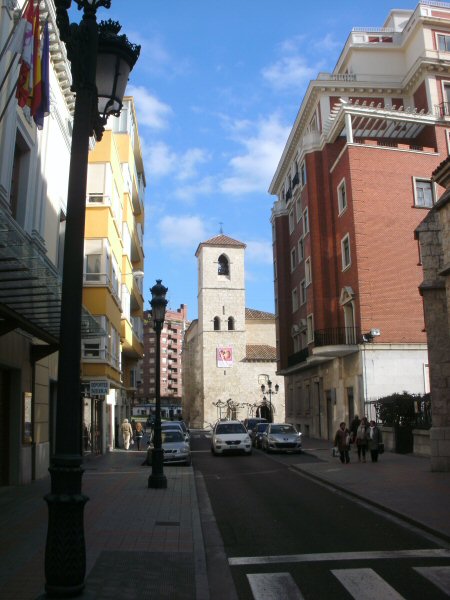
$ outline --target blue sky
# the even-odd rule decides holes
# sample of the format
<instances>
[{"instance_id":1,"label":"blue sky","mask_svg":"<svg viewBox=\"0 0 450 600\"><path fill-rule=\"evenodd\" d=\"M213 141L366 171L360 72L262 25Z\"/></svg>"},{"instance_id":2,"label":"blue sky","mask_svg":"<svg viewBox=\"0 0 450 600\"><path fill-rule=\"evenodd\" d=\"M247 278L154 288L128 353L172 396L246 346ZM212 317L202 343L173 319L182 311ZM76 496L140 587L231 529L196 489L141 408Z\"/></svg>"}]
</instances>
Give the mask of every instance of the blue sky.
<instances>
[{"instance_id":1,"label":"blue sky","mask_svg":"<svg viewBox=\"0 0 450 600\"><path fill-rule=\"evenodd\" d=\"M301 0L113 0L110 10L99 9L98 19L117 19L131 42L142 44L141 55L131 75L127 92L135 97L147 179L145 239L145 305L149 308L150 288L159 277L168 288L169 308L176 309L182 303L187 304L190 319L197 318L197 264L195 253L199 243L219 234L221 223L225 234L246 243L246 305L252 308L274 312L270 214L273 199L267 191L309 81L321 71L331 72L352 27L363 26L382 27L391 8L416 8L415 0L361 2L348 0L308 2Z\"/></svg>"}]
</instances>

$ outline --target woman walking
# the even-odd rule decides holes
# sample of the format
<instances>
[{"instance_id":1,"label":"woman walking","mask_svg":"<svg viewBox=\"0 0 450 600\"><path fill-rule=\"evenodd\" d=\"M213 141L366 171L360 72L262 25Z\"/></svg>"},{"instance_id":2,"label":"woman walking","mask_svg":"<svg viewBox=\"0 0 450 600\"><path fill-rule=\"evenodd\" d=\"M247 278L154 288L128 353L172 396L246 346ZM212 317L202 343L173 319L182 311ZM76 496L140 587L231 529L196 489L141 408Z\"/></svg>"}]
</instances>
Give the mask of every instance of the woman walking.
<instances>
[{"instance_id":1,"label":"woman walking","mask_svg":"<svg viewBox=\"0 0 450 600\"><path fill-rule=\"evenodd\" d=\"M131 439L132 439L133 432L131 424L129 423L127 418L126 417L123 421L121 428L122 432L124 448L127 450L129 449Z\"/></svg>"},{"instance_id":2,"label":"woman walking","mask_svg":"<svg viewBox=\"0 0 450 600\"><path fill-rule=\"evenodd\" d=\"M334 444L338 448L340 455L340 459L341 463L350 464L349 448L350 450L350 433L346 426L345 422L341 422L340 427L337 431L335 435Z\"/></svg>"},{"instance_id":3,"label":"woman walking","mask_svg":"<svg viewBox=\"0 0 450 600\"><path fill-rule=\"evenodd\" d=\"M371 420L369 430L367 434L368 443L368 447L370 451L371 457L372 462L378 462L379 447L382 442L382 435L380 430L377 426L374 420Z\"/></svg>"},{"instance_id":4,"label":"woman walking","mask_svg":"<svg viewBox=\"0 0 450 600\"><path fill-rule=\"evenodd\" d=\"M142 424L140 421L137 421L135 428L135 435L137 447L138 452L140 450L140 446L143 436L144 432Z\"/></svg>"},{"instance_id":5,"label":"woman walking","mask_svg":"<svg viewBox=\"0 0 450 600\"><path fill-rule=\"evenodd\" d=\"M369 427L367 418L363 417L357 429L356 434L356 441L358 457L358 461L361 462L361 456L362 458L362 462L366 462L366 452L368 445L367 435Z\"/></svg>"}]
</instances>

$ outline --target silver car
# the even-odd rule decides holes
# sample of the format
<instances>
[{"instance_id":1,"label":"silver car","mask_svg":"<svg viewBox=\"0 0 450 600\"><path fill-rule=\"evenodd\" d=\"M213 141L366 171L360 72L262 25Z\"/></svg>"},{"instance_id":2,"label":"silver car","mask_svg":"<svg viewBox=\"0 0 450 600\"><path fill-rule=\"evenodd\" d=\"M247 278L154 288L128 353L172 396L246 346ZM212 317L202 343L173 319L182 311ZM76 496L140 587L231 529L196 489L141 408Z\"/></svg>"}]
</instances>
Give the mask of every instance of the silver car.
<instances>
[{"instance_id":1,"label":"silver car","mask_svg":"<svg viewBox=\"0 0 450 600\"><path fill-rule=\"evenodd\" d=\"M176 463L190 465L191 463L191 458L190 445L185 439L184 435L181 431L173 429L168 431L168 429L161 432L161 437L164 460L165 464L171 463L176 464ZM151 442L147 450L146 465L152 465L152 457L153 443Z\"/></svg>"},{"instance_id":2,"label":"silver car","mask_svg":"<svg viewBox=\"0 0 450 600\"><path fill-rule=\"evenodd\" d=\"M262 437L262 449L268 452L274 451L295 452L301 452L302 445L301 440L301 435L292 424L282 423L270 423L267 428Z\"/></svg>"}]
</instances>

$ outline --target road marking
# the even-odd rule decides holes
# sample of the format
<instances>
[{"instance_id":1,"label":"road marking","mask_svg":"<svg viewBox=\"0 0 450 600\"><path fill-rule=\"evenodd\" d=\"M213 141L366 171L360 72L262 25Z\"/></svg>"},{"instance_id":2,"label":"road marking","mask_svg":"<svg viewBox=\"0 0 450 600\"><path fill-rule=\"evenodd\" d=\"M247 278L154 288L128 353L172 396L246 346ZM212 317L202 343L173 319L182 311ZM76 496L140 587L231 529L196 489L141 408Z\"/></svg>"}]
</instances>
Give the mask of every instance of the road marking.
<instances>
[{"instance_id":1,"label":"road marking","mask_svg":"<svg viewBox=\"0 0 450 600\"><path fill-rule=\"evenodd\" d=\"M359 600L378 600L381 598L384 600L406 600L402 596L379 576L376 572L369 568L363 568L359 569L353 569L331 570L333 574L353 597Z\"/></svg>"},{"instance_id":2,"label":"road marking","mask_svg":"<svg viewBox=\"0 0 450 600\"><path fill-rule=\"evenodd\" d=\"M419 573L430 581L441 590L448 596L450 596L450 567L444 566L438 566L434 567L414 567L414 570Z\"/></svg>"},{"instance_id":3,"label":"road marking","mask_svg":"<svg viewBox=\"0 0 450 600\"><path fill-rule=\"evenodd\" d=\"M300 592L292 576L288 573L269 573L265 574L247 574L247 575L254 599L275 600L280 600L280 598L289 598L289 600L304 600L304 596Z\"/></svg>"},{"instance_id":4,"label":"road marking","mask_svg":"<svg viewBox=\"0 0 450 600\"><path fill-rule=\"evenodd\" d=\"M432 549L388 551L365 551L357 552L304 554L290 555L242 557L231 557L227 560L231 566L253 565L283 563L317 562L324 561L363 560L391 559L408 558L450 558L450 549Z\"/></svg>"}]
</instances>

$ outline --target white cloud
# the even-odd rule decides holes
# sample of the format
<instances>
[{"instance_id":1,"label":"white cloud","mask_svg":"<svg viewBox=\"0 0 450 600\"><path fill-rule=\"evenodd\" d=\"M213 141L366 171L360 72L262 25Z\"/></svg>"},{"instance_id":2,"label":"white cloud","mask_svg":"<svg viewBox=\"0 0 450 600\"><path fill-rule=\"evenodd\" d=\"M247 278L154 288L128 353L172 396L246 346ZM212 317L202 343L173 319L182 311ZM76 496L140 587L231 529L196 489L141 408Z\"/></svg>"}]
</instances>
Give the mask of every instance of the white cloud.
<instances>
[{"instance_id":1,"label":"white cloud","mask_svg":"<svg viewBox=\"0 0 450 600\"><path fill-rule=\"evenodd\" d=\"M233 137L244 149L243 153L235 156L229 160L230 175L223 178L220 184L220 188L223 193L235 195L257 192L265 194L275 171L285 145L291 127L282 124L278 115L275 114L253 123L246 121L238 121L234 123L233 132Z\"/></svg>"},{"instance_id":2,"label":"white cloud","mask_svg":"<svg viewBox=\"0 0 450 600\"><path fill-rule=\"evenodd\" d=\"M185 183L174 191L174 195L176 198L185 202L192 202L198 197L212 194L216 189L215 179L211 176L207 176L199 179L196 179L194 183L189 184Z\"/></svg>"},{"instance_id":3,"label":"white cloud","mask_svg":"<svg viewBox=\"0 0 450 600\"><path fill-rule=\"evenodd\" d=\"M204 163L208 162L210 158L209 154L205 150L198 148L189 149L179 157L178 164L178 171L176 175L178 180L184 180L191 179L197 175L197 166Z\"/></svg>"},{"instance_id":4,"label":"white cloud","mask_svg":"<svg viewBox=\"0 0 450 600\"><path fill-rule=\"evenodd\" d=\"M206 228L202 219L198 216L165 216L159 221L158 226L161 241L161 245L170 249L183 251L195 249L199 243L199 241L207 238Z\"/></svg>"},{"instance_id":5,"label":"white cloud","mask_svg":"<svg viewBox=\"0 0 450 600\"><path fill-rule=\"evenodd\" d=\"M271 65L262 70L262 76L277 90L287 89L293 87L298 88L302 86L317 75L317 66L311 67L303 56L297 55L281 57L280 59Z\"/></svg>"},{"instance_id":6,"label":"white cloud","mask_svg":"<svg viewBox=\"0 0 450 600\"><path fill-rule=\"evenodd\" d=\"M246 255L249 261L253 263L268 264L273 264L273 251L271 242L267 241L247 241Z\"/></svg>"},{"instance_id":7,"label":"white cloud","mask_svg":"<svg viewBox=\"0 0 450 600\"><path fill-rule=\"evenodd\" d=\"M141 144L145 166L146 174L147 178L167 176L176 169L177 161L177 155L172 151L168 145L163 142L158 142L148 146L141 136Z\"/></svg>"},{"instance_id":8,"label":"white cloud","mask_svg":"<svg viewBox=\"0 0 450 600\"><path fill-rule=\"evenodd\" d=\"M140 126L146 126L155 129L161 130L167 127L167 122L173 111L170 106L160 101L147 90L144 86L135 86L131 84L127 87L126 94L134 97L135 104L138 117L138 122Z\"/></svg>"}]
</instances>

